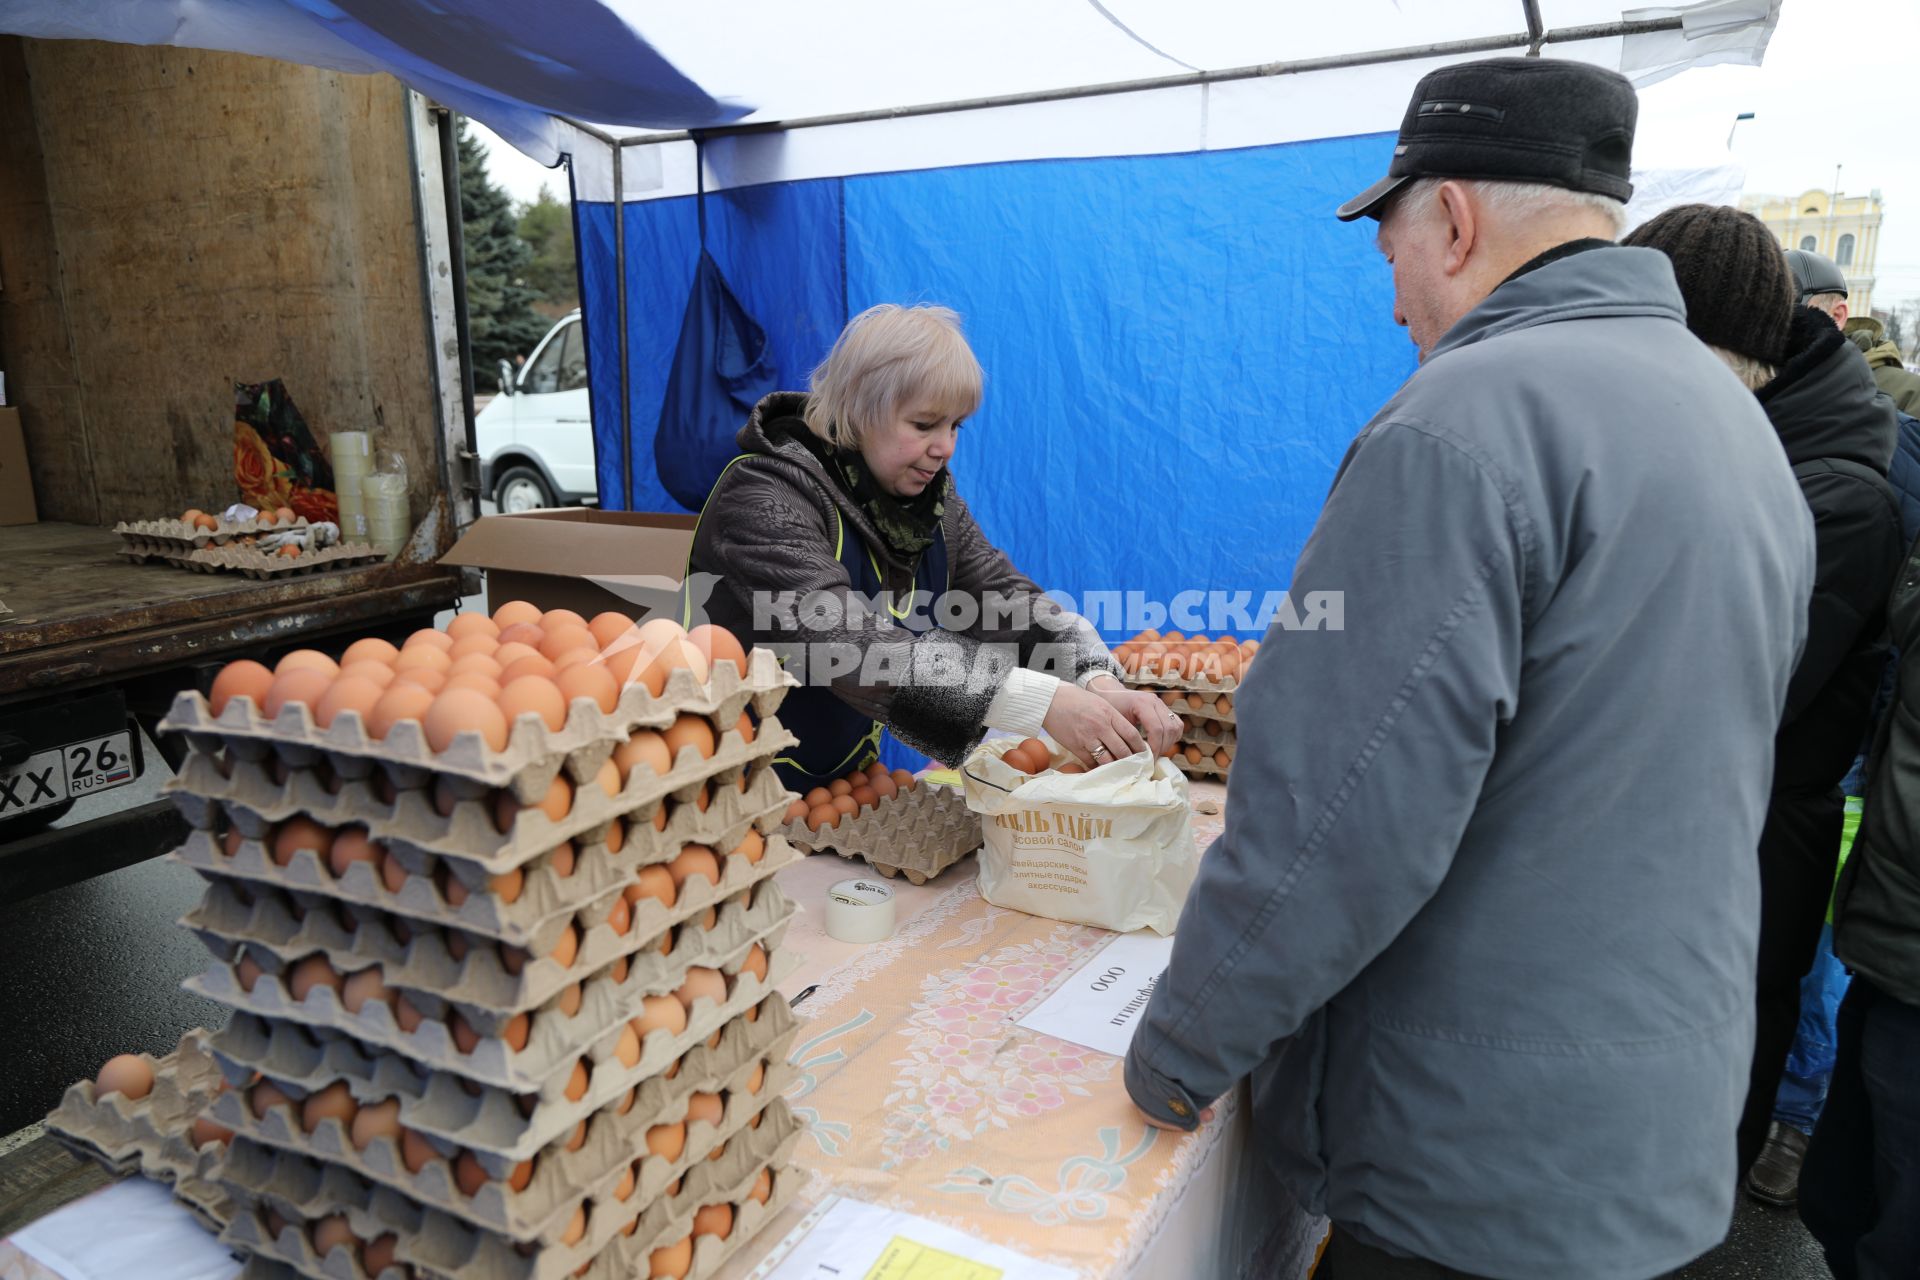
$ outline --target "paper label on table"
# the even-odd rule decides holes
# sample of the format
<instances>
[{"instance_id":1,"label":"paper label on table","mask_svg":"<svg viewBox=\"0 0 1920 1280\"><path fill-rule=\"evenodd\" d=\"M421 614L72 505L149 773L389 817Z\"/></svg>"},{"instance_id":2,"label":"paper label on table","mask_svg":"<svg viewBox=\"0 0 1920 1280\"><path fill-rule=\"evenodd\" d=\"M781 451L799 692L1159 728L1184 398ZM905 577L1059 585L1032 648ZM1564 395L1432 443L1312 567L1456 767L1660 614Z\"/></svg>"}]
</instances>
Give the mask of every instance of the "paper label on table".
<instances>
[{"instance_id":1,"label":"paper label on table","mask_svg":"<svg viewBox=\"0 0 1920 1280\"><path fill-rule=\"evenodd\" d=\"M1017 1022L1020 1026L1117 1057L1125 1056L1153 991L1169 961L1174 939L1145 931L1117 936L1107 946L1096 952L1037 1007Z\"/></svg>"},{"instance_id":2,"label":"paper label on table","mask_svg":"<svg viewBox=\"0 0 1920 1280\"><path fill-rule=\"evenodd\" d=\"M774 1251L781 1259L771 1269L754 1273L766 1280L971 1280L1076 1280L1073 1270L1038 1261L926 1218L851 1199L831 1197L815 1211L811 1225L804 1225Z\"/></svg>"}]
</instances>

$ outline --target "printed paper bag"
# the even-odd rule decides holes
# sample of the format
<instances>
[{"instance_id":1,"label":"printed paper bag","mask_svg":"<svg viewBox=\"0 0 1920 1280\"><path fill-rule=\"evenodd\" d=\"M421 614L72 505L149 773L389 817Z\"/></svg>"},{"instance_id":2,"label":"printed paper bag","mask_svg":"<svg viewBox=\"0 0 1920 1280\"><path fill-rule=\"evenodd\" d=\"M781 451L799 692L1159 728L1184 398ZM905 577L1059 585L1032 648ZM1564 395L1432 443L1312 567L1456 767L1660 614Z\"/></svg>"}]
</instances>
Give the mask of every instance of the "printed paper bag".
<instances>
[{"instance_id":1,"label":"printed paper bag","mask_svg":"<svg viewBox=\"0 0 1920 1280\"><path fill-rule=\"evenodd\" d=\"M1187 779L1168 761L1140 753L1079 774L1023 775L1000 759L1018 740L1008 738L983 742L963 769L967 807L982 815L983 843L979 861L978 890L989 903L1030 914L1125 932L1146 928L1171 935L1198 864L1190 827ZM1069 758L1055 748L1056 765Z\"/></svg>"}]
</instances>

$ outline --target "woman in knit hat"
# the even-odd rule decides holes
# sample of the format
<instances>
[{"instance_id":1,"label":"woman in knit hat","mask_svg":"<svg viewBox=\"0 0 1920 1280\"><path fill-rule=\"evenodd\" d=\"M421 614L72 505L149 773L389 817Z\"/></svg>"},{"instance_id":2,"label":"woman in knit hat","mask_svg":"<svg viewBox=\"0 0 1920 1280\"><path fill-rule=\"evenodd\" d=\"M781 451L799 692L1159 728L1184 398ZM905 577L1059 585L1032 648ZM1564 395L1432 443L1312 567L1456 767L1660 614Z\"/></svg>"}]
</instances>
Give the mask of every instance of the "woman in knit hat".
<instances>
[{"instance_id":1,"label":"woman in knit hat","mask_svg":"<svg viewBox=\"0 0 1920 1280\"><path fill-rule=\"evenodd\" d=\"M1869 723L1871 701L1885 663L1885 601L1905 552L1897 505L1885 477L1897 436L1891 404L1879 398L1868 366L1825 314L1797 304L1784 252L1761 221L1733 208L1695 204L1671 209L1631 232L1622 243L1661 250L1671 258L1693 333L1714 350L1755 394L1772 422L1816 520L1817 567L1804 652L1791 682L1777 738L1774 782L1759 851L1762 892L1755 1059L1739 1132L1739 1168L1744 1174L1767 1137L1776 1091L1797 1022L1800 980L1813 960L1836 870L1844 812L1840 787Z\"/></svg>"}]
</instances>

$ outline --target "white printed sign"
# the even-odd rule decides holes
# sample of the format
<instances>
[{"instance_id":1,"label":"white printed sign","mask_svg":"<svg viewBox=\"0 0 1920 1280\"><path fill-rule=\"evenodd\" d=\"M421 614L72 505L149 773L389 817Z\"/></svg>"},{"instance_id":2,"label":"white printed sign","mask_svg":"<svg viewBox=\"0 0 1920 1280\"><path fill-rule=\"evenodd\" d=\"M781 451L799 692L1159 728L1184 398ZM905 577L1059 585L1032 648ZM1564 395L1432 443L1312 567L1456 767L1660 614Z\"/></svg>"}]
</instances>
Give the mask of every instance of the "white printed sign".
<instances>
[{"instance_id":1,"label":"white printed sign","mask_svg":"<svg viewBox=\"0 0 1920 1280\"><path fill-rule=\"evenodd\" d=\"M1174 939L1144 930L1115 937L1062 983L1058 989L1017 1024L1115 1057L1125 1055L1152 993L1169 961Z\"/></svg>"}]
</instances>

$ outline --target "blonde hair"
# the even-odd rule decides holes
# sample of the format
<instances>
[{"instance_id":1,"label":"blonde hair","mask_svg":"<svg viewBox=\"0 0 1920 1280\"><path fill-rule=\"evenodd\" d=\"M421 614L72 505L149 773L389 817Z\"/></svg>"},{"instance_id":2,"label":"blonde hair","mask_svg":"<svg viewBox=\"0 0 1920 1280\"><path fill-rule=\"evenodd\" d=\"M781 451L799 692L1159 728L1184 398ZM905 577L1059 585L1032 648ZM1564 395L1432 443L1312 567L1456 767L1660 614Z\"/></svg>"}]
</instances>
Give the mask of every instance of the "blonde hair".
<instances>
[{"instance_id":1,"label":"blonde hair","mask_svg":"<svg viewBox=\"0 0 1920 1280\"><path fill-rule=\"evenodd\" d=\"M867 428L884 421L910 400L923 397L944 415L959 420L971 415L981 402L983 370L962 333L960 316L949 308L932 305L879 304L862 312L847 323L824 362L812 372L805 422L814 434L843 449L857 449Z\"/></svg>"},{"instance_id":2,"label":"blonde hair","mask_svg":"<svg viewBox=\"0 0 1920 1280\"><path fill-rule=\"evenodd\" d=\"M1705 345L1728 366L1748 390L1756 392L1763 388L1777 376L1778 371L1775 366L1758 359L1711 344Z\"/></svg>"}]
</instances>

